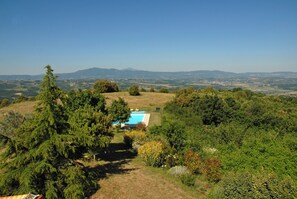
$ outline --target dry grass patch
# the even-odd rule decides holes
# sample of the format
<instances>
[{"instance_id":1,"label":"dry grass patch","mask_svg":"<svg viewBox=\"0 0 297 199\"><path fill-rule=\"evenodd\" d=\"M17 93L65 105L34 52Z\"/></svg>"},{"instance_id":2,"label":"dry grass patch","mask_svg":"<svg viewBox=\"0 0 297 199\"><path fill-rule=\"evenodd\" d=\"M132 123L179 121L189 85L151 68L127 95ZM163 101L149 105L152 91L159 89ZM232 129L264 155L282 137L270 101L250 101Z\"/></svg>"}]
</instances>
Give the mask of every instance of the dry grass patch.
<instances>
[{"instance_id":1,"label":"dry grass patch","mask_svg":"<svg viewBox=\"0 0 297 199\"><path fill-rule=\"evenodd\" d=\"M27 102L22 102L14 104L12 104L7 107L1 108L0 111L0 120L2 120L5 114L11 111L19 112L19 113L23 115L32 113L35 109L36 104L37 106L37 101L25 101Z\"/></svg>"},{"instance_id":2,"label":"dry grass patch","mask_svg":"<svg viewBox=\"0 0 297 199\"><path fill-rule=\"evenodd\" d=\"M146 92L142 92L140 96L130 96L128 92L117 92L113 93L104 93L103 95L106 97L107 105L111 104L113 100L117 100L119 96L120 97L123 98L128 104L130 108L135 109L153 110L157 107L163 107L166 103L170 101L174 98L175 94L169 93L164 93Z\"/></svg>"}]
</instances>

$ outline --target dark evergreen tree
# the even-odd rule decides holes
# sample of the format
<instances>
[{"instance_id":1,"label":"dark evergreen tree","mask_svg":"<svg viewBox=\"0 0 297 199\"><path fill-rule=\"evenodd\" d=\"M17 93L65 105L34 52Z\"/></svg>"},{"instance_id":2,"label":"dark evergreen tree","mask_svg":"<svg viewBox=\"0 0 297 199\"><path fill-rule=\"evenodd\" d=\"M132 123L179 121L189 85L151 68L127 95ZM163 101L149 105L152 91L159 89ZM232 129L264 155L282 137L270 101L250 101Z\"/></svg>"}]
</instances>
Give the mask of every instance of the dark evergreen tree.
<instances>
[{"instance_id":1,"label":"dark evergreen tree","mask_svg":"<svg viewBox=\"0 0 297 199\"><path fill-rule=\"evenodd\" d=\"M6 154L6 159L3 159L2 169L6 172L1 176L0 183L0 194L7 195L29 193L29 192L43 194L47 198L85 198L85 193L92 187L96 186L95 182L91 181L84 169L83 166L79 166L75 160L82 147L92 148L96 146L101 147L101 143L108 143L107 139L110 140L110 136L104 136L111 124L110 119L101 112L95 113L94 109L88 110L82 110L83 114L74 113L70 115L69 126L68 119L63 102L63 94L56 84L56 79L50 66L45 66L47 71L41 84L39 96L40 104L31 119L26 120L22 126L18 129L16 137L8 147ZM80 123L76 124L79 120L73 118L79 117L85 114L81 119ZM83 128L86 131L80 132ZM81 109L76 112L81 112Z\"/></svg>"}]
</instances>

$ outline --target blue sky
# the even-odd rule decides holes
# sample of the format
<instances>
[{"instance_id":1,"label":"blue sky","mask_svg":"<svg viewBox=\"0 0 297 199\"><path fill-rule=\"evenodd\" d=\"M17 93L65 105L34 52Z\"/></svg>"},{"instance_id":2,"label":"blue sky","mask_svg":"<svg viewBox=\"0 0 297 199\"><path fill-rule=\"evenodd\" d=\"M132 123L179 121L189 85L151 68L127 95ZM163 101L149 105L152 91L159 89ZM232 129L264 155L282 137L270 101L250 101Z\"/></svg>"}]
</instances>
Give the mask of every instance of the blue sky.
<instances>
[{"instance_id":1,"label":"blue sky","mask_svg":"<svg viewBox=\"0 0 297 199\"><path fill-rule=\"evenodd\" d=\"M51 64L56 73L69 72L92 67L113 68L123 69L129 67L142 70L161 71L219 70L236 72L267 71L297 71L297 0L178 0L84 0L79 1L71 0L0 0L0 74L42 74L44 65Z\"/></svg>"}]
</instances>

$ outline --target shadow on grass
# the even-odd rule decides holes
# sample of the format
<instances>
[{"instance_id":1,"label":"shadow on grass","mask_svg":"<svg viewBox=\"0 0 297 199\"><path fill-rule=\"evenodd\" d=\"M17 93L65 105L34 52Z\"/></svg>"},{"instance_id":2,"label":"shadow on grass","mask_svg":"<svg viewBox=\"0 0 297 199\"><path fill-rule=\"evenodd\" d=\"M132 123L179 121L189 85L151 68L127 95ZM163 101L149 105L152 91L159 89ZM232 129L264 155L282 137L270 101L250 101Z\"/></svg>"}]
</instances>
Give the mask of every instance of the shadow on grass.
<instances>
[{"instance_id":1,"label":"shadow on grass","mask_svg":"<svg viewBox=\"0 0 297 199\"><path fill-rule=\"evenodd\" d=\"M97 182L101 179L108 178L110 175L115 174L123 174L128 173L132 171L137 169L133 169L125 168L122 166L130 162L136 155L133 151L128 148L127 147L124 143L111 143L108 148L107 152L100 154L99 155L100 160L107 162L106 164L93 166L93 167L85 167L87 174L88 172L88 176L92 181ZM90 187L88 191L87 195L90 196L100 189L99 185L97 183L94 187Z\"/></svg>"}]
</instances>

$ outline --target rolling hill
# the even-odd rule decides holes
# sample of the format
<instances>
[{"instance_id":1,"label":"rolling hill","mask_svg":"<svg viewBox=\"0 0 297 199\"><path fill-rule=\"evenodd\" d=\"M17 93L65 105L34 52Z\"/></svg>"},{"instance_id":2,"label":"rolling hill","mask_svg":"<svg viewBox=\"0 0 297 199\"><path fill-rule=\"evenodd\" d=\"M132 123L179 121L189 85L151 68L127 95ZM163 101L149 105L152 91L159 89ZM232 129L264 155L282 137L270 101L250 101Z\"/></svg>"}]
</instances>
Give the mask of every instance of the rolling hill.
<instances>
[{"instance_id":1,"label":"rolling hill","mask_svg":"<svg viewBox=\"0 0 297 199\"><path fill-rule=\"evenodd\" d=\"M63 73L57 74L59 77L59 79L98 79L102 78L107 79L186 79L184 80L195 79L217 78L221 79L230 78L238 78L261 77L289 77L297 78L297 72L284 72L262 73L255 73L257 72L249 73L237 73L220 71L216 70L212 71L208 70L184 71L176 72L158 72L139 70L129 68L121 70L117 69L95 68L91 68L87 69L81 70L75 72L69 73ZM40 80L44 75L0 75L0 80Z\"/></svg>"}]
</instances>

